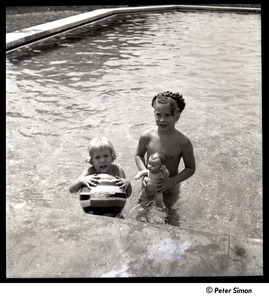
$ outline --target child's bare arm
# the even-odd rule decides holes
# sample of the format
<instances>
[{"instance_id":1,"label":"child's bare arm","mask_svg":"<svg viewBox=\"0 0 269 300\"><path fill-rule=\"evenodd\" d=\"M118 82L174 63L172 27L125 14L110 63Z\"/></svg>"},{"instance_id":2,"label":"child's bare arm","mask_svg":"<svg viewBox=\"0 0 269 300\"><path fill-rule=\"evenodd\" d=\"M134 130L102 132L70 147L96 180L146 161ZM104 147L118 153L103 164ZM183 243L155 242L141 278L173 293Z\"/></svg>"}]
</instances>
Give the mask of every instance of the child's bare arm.
<instances>
[{"instance_id":1,"label":"child's bare arm","mask_svg":"<svg viewBox=\"0 0 269 300\"><path fill-rule=\"evenodd\" d=\"M146 146L148 142L148 135L147 133L143 133L139 139L137 148L135 157L135 161L137 166L140 171L146 169L145 162L145 154L147 151Z\"/></svg>"},{"instance_id":2,"label":"child's bare arm","mask_svg":"<svg viewBox=\"0 0 269 300\"><path fill-rule=\"evenodd\" d=\"M121 167L119 167L119 170L120 176L116 176L117 179L116 184L126 192L126 197L129 198L131 196L132 192L132 187L130 182L126 177L125 173Z\"/></svg>"},{"instance_id":3,"label":"child's bare arm","mask_svg":"<svg viewBox=\"0 0 269 300\"><path fill-rule=\"evenodd\" d=\"M191 144L185 146L184 148L182 156L184 163L185 167L180 173L175 176L171 178L170 178L172 182L171 181L172 186L183 181L184 181L190 177L195 173L196 166L195 165L195 159L193 153L193 149Z\"/></svg>"},{"instance_id":4,"label":"child's bare arm","mask_svg":"<svg viewBox=\"0 0 269 300\"><path fill-rule=\"evenodd\" d=\"M192 176L195 172L196 168L195 158L194 156L193 147L189 139L188 138L186 142L182 147L182 157L184 162L185 168L183 171L178 174L178 175L182 174L181 175L181 179L180 182L185 180Z\"/></svg>"},{"instance_id":5,"label":"child's bare arm","mask_svg":"<svg viewBox=\"0 0 269 300\"><path fill-rule=\"evenodd\" d=\"M191 143L189 139L185 139L187 140L181 145L182 155L183 160L185 167L182 171L175 176L169 178L165 180L162 180L158 181L158 185L156 189L157 192L162 192L167 189L187 179L192 176L195 172L196 166L195 161L192 144Z\"/></svg>"},{"instance_id":6,"label":"child's bare arm","mask_svg":"<svg viewBox=\"0 0 269 300\"><path fill-rule=\"evenodd\" d=\"M70 194L71 193L75 193L79 191L82 186L86 186L90 189L91 186L96 186L96 183L98 183L98 179L101 179L97 175L92 173L90 169L85 169L87 170L83 171L81 175L75 180L72 183L69 187Z\"/></svg>"}]
</instances>

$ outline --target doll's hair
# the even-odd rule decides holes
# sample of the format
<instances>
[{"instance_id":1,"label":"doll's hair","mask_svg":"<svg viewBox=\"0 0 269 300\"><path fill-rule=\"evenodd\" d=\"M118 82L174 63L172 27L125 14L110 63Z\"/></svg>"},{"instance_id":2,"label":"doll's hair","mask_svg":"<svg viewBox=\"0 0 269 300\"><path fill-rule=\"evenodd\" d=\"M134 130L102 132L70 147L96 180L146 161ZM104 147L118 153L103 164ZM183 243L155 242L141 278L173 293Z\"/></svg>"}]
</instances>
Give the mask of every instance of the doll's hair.
<instances>
[{"instance_id":1,"label":"doll's hair","mask_svg":"<svg viewBox=\"0 0 269 300\"><path fill-rule=\"evenodd\" d=\"M156 152L154 153L149 157L154 160L159 159L160 159L161 163L161 165L163 165L166 159L166 158L164 154L165 153L160 152Z\"/></svg>"},{"instance_id":2,"label":"doll's hair","mask_svg":"<svg viewBox=\"0 0 269 300\"><path fill-rule=\"evenodd\" d=\"M164 104L168 103L170 106L172 115L175 115L176 111L177 112L181 113L184 109L185 107L185 100L181 94L167 91L166 92L160 93L154 96L152 100L152 106L154 109L156 105L156 101L157 101L162 104Z\"/></svg>"},{"instance_id":3,"label":"doll's hair","mask_svg":"<svg viewBox=\"0 0 269 300\"><path fill-rule=\"evenodd\" d=\"M86 161L92 163L92 159L94 151L107 150L109 150L112 156L112 160L113 162L116 158L117 157L116 154L113 144L107 138L102 137L98 138L93 138L90 142L88 146L88 150L90 158Z\"/></svg>"}]
</instances>

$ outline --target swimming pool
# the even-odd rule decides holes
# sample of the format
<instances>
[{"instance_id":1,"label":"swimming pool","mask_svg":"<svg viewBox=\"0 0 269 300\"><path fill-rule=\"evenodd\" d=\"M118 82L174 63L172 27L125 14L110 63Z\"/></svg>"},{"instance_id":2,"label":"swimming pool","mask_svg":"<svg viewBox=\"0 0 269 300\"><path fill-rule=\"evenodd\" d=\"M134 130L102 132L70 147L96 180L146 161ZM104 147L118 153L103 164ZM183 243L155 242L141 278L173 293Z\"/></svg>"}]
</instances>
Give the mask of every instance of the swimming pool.
<instances>
[{"instance_id":1,"label":"swimming pool","mask_svg":"<svg viewBox=\"0 0 269 300\"><path fill-rule=\"evenodd\" d=\"M184 12L171 11L160 13L148 13L116 16L106 21L82 28L36 44L28 48L10 52L7 57L7 216L17 220L33 217L35 206L47 213L54 209L61 209L65 214L82 213L77 195L69 195L68 185L86 167L87 145L91 138L101 135L109 137L116 147L119 162L130 179L137 173L134 158L138 138L143 131L155 126L151 100L156 93L168 90L181 92L186 100L186 107L176 127L189 137L193 143L197 165L197 170L193 177L181 184L181 197L168 223L186 228L256 238L262 238L262 148L261 125L261 40L260 14L250 14L206 12ZM123 212L124 218L137 219L137 196L139 192L139 183L132 180L133 194ZM167 223L167 215L152 209L148 215L148 222L162 226Z\"/></svg>"}]
</instances>

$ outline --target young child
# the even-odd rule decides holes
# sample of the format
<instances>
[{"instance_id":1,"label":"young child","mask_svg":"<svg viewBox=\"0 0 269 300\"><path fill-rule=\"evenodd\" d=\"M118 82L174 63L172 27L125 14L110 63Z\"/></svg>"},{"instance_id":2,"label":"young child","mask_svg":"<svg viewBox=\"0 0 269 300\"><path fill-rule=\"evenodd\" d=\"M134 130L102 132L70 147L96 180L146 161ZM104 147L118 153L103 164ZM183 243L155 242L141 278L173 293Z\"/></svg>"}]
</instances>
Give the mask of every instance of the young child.
<instances>
[{"instance_id":1,"label":"young child","mask_svg":"<svg viewBox=\"0 0 269 300\"><path fill-rule=\"evenodd\" d=\"M83 171L81 175L70 185L69 190L71 193L75 193L79 191L82 186L86 186L90 189L97 184L99 179L98 174L108 174L117 177L116 184L126 192L126 197L129 198L132 192L132 188L129 180L127 180L123 169L119 166L111 163L116 159L116 155L115 150L112 143L107 139L102 137L92 139L88 147L89 154L90 158L88 161L91 165L90 167Z\"/></svg>"},{"instance_id":2,"label":"young child","mask_svg":"<svg viewBox=\"0 0 269 300\"><path fill-rule=\"evenodd\" d=\"M187 137L175 128L175 124L179 119L181 114L185 107L185 103L183 97L178 93L173 93L168 91L166 92L157 94L152 100L152 107L154 108L154 112L157 128L144 132L139 139L135 159L137 167L140 171L145 170L149 157L156 152L163 152L166 158L165 164L169 172L169 179L158 179L155 186L157 193L163 193L163 199L166 206L171 208L179 198L179 189L180 183L193 175L196 167L192 144ZM185 167L181 172L178 172L178 168L182 157ZM144 185L146 184L146 180L144 180ZM145 162L145 154L147 160Z\"/></svg>"},{"instance_id":3,"label":"young child","mask_svg":"<svg viewBox=\"0 0 269 300\"><path fill-rule=\"evenodd\" d=\"M164 209L163 198L163 194L159 192L159 193L155 191L155 185L157 180L159 179L163 180L168 178L169 176L169 172L164 165L165 157L163 153L158 152L153 154L149 157L147 168L147 169L141 171L133 178L137 180L144 177L144 176L148 176L149 180L147 181L147 185L143 188L139 196L140 202L142 202L142 207L145 201L146 205L147 203L153 196L157 207Z\"/></svg>"}]
</instances>

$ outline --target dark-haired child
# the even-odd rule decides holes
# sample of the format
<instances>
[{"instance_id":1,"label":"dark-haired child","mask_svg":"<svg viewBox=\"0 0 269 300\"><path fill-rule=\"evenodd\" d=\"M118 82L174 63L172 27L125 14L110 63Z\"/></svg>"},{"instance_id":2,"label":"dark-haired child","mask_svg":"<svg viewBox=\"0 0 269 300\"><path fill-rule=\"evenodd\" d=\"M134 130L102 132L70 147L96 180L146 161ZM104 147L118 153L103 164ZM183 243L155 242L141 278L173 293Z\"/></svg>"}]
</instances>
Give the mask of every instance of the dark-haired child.
<instances>
[{"instance_id":1,"label":"dark-haired child","mask_svg":"<svg viewBox=\"0 0 269 300\"><path fill-rule=\"evenodd\" d=\"M166 92L157 94L152 100L152 107L154 108L154 112L157 128L145 132L140 136L136 152L135 160L137 166L140 171L145 170L150 156L156 152L163 152L166 158L165 165L169 172L169 179L158 180L156 184L156 193L163 193L163 200L166 207L170 208L175 204L179 197L179 191L180 183L193 175L195 171L195 160L192 145L188 137L183 134L175 128L175 124L179 119L181 114L185 107L185 102L182 96L178 93L173 93L168 91ZM178 168L182 157L185 167L181 172L178 172ZM144 184L146 184L146 180L144 180Z\"/></svg>"}]
</instances>

